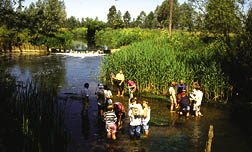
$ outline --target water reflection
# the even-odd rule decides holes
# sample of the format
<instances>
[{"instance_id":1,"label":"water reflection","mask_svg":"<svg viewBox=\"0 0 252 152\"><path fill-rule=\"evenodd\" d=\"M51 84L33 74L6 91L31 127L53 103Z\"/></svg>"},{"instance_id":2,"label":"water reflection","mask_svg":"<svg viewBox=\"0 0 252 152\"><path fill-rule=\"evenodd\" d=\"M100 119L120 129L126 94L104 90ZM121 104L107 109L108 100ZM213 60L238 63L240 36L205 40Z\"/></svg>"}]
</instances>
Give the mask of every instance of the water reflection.
<instances>
[{"instance_id":1,"label":"water reflection","mask_svg":"<svg viewBox=\"0 0 252 152\"><path fill-rule=\"evenodd\" d=\"M89 133L90 131L90 126L89 122L88 113L84 114L86 115L81 115L82 124L81 129L82 127L82 134L84 138L84 139L88 139L90 135Z\"/></svg>"}]
</instances>

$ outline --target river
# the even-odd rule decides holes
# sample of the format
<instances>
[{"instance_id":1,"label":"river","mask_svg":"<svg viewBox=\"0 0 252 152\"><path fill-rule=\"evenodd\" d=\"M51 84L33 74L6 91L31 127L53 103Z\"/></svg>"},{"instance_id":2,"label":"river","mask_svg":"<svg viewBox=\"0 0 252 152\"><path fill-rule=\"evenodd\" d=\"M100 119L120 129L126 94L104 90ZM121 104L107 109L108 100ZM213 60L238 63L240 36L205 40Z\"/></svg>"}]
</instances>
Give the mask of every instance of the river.
<instances>
[{"instance_id":1,"label":"river","mask_svg":"<svg viewBox=\"0 0 252 152\"><path fill-rule=\"evenodd\" d=\"M103 122L98 117L96 98L94 92L96 91L100 76L100 64L104 55L92 54L36 54L14 53L12 54L0 54L0 68L5 71L16 77L18 81L24 81L31 80L37 75L42 75L47 79L50 84L58 87L58 95L62 101L66 102L65 117L65 125L71 135L71 139L69 142L69 151L79 152L84 151L95 151L100 152L107 151L114 152L112 151L126 152L130 151L151 152L157 151L174 152L201 152L205 150L208 139L208 134L209 126L213 124L214 130L214 135L212 145L212 152L249 152L252 150L251 139L242 128L232 117L231 111L218 105L210 105L203 101L202 108L203 117L198 118L191 116L187 119L183 117L179 118L177 114L169 112L168 105L166 101L149 98L151 109L150 134L147 139L142 138L139 140L130 140L128 128L129 121L126 117L123 129L117 132L117 140L113 141L106 139L106 133ZM81 116L80 90L85 82L90 83L90 89L92 93L90 97L90 104L87 115ZM122 101L126 109L128 108L128 95L123 98L114 97L113 101ZM138 97L141 102L144 97Z\"/></svg>"}]
</instances>

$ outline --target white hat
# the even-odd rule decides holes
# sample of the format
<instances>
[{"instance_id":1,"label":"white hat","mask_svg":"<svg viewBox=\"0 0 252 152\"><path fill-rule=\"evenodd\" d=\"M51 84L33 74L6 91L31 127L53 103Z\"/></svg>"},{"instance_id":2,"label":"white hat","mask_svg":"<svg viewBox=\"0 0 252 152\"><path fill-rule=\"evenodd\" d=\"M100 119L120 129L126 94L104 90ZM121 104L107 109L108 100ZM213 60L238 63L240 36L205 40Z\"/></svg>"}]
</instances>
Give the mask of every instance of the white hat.
<instances>
[{"instance_id":1,"label":"white hat","mask_svg":"<svg viewBox=\"0 0 252 152\"><path fill-rule=\"evenodd\" d=\"M112 100L113 99L108 99L108 103L109 105L113 103Z\"/></svg>"}]
</instances>

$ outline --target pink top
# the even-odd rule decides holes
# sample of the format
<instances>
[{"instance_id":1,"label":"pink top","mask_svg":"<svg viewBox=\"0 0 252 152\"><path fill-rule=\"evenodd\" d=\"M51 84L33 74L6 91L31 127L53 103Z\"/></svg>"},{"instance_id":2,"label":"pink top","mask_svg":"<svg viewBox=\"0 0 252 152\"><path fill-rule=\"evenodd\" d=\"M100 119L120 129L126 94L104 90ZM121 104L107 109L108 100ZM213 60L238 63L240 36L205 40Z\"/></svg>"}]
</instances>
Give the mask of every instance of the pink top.
<instances>
[{"instance_id":1,"label":"pink top","mask_svg":"<svg viewBox=\"0 0 252 152\"><path fill-rule=\"evenodd\" d=\"M136 84L132 81L128 81L128 83L131 87L132 86Z\"/></svg>"}]
</instances>

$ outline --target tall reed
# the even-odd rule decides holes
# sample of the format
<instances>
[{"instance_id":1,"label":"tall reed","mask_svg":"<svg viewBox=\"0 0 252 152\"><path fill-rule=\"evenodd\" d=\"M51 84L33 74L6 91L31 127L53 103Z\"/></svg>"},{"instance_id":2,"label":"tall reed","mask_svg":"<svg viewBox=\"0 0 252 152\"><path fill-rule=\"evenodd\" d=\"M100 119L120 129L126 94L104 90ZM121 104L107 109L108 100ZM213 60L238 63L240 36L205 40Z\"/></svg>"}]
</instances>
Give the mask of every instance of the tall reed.
<instances>
[{"instance_id":1,"label":"tall reed","mask_svg":"<svg viewBox=\"0 0 252 152\"><path fill-rule=\"evenodd\" d=\"M62 103L59 102L54 88L50 88L43 83L35 83L31 82L25 83L17 83L15 79L9 75L2 73L0 79L1 88L5 88L0 90L1 98L0 117L2 122L2 126L3 130L0 131L1 139L2 139L4 148L8 151L67 151L68 145L70 139L70 135L67 130L64 123L64 112ZM4 131L9 132L5 133Z\"/></svg>"},{"instance_id":2,"label":"tall reed","mask_svg":"<svg viewBox=\"0 0 252 152\"><path fill-rule=\"evenodd\" d=\"M165 94L169 86L171 81L178 81L182 79L184 80L189 89L192 89L192 83L195 81L199 81L208 99L213 99L217 96L223 96L223 92L227 89L227 78L224 74L218 61L218 54L225 52L225 45L221 40L217 40L209 44L204 43L198 36L195 36L181 33L173 35L171 38L161 37L163 36L150 38L142 41L130 44L127 48L122 48L121 51L114 53L109 56L105 57L102 66L102 76L109 77L110 72L117 73L121 67L124 72L125 77L135 81L139 92L151 92L155 94Z\"/></svg>"}]
</instances>

